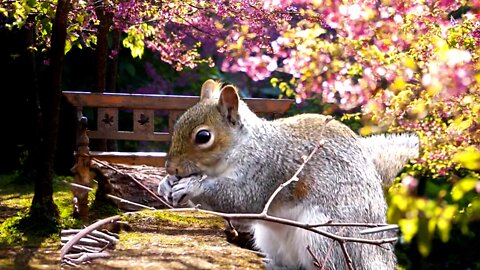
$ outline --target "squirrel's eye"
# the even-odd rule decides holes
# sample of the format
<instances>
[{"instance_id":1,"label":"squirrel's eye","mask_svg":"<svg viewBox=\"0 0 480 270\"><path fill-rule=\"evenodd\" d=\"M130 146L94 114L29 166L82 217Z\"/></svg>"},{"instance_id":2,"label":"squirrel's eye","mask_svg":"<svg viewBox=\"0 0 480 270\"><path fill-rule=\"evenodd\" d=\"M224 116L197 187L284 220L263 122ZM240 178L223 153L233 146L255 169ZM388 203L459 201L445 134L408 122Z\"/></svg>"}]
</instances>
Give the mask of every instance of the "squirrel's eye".
<instances>
[{"instance_id":1,"label":"squirrel's eye","mask_svg":"<svg viewBox=\"0 0 480 270\"><path fill-rule=\"evenodd\" d=\"M204 129L197 131L195 138L195 143L198 144L205 144L209 142L212 136L211 135L210 131Z\"/></svg>"},{"instance_id":2,"label":"squirrel's eye","mask_svg":"<svg viewBox=\"0 0 480 270\"><path fill-rule=\"evenodd\" d=\"M215 140L215 136L214 131L210 129L211 128L206 125L201 125L196 128L192 133L192 141L195 145L197 147L200 149L207 149L213 146Z\"/></svg>"}]
</instances>

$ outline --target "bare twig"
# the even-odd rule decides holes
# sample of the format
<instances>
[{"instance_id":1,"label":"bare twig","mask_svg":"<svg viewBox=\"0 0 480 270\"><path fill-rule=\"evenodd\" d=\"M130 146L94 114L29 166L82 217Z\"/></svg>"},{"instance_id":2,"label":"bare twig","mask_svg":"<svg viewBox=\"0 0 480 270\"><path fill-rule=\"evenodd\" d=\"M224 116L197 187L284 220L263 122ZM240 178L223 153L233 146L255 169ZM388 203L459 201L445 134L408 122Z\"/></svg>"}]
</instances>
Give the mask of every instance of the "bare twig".
<instances>
[{"instance_id":1,"label":"bare twig","mask_svg":"<svg viewBox=\"0 0 480 270\"><path fill-rule=\"evenodd\" d=\"M332 254L333 248L336 243L336 242L332 240L332 241L328 247L327 251L326 252L324 257L323 262L320 267L320 270L325 270L327 265L327 263Z\"/></svg>"},{"instance_id":2,"label":"bare twig","mask_svg":"<svg viewBox=\"0 0 480 270\"><path fill-rule=\"evenodd\" d=\"M228 226L230 230L230 232L234 234L234 237L238 237L238 235L239 235L237 230L236 229L233 225L231 221L231 219L226 219L226 220L228 224Z\"/></svg>"},{"instance_id":3,"label":"bare twig","mask_svg":"<svg viewBox=\"0 0 480 270\"><path fill-rule=\"evenodd\" d=\"M77 267L80 266L74 263L69 260L64 260L63 259L62 264L65 264L73 267Z\"/></svg>"},{"instance_id":4,"label":"bare twig","mask_svg":"<svg viewBox=\"0 0 480 270\"><path fill-rule=\"evenodd\" d=\"M82 253L75 253L73 254L67 254L63 257L70 259L76 259L82 256Z\"/></svg>"},{"instance_id":5,"label":"bare twig","mask_svg":"<svg viewBox=\"0 0 480 270\"><path fill-rule=\"evenodd\" d=\"M116 221L122 218L118 215L115 216L109 217L98 221L90 225L82 230L78 233L63 246L61 250L61 258L63 259L65 255L70 249L73 245L75 245L78 241L91 232L102 226Z\"/></svg>"},{"instance_id":6,"label":"bare twig","mask_svg":"<svg viewBox=\"0 0 480 270\"><path fill-rule=\"evenodd\" d=\"M260 213L224 213L201 209L197 207L187 208L179 208L175 209L158 196L151 191L130 174L121 171L111 166L96 159L93 160L123 175L127 175L155 197L171 209L152 210L156 211L185 212L189 211L206 213L226 219L230 227L234 229L230 221L234 219L260 220L299 228L316 233L320 235L331 239L339 244L344 255L349 270L354 269L352 260L346 248L346 243L351 242L375 245L383 248L382 244L395 242L399 239L396 237L377 239L369 239L357 237L350 237L344 236L321 229L321 227L335 226L352 227L366 227L373 228L380 231L388 229L385 227L391 228L389 224L361 223L342 223L329 221L324 223L316 224L310 224L268 215L269 208L272 202L278 194L284 188L293 182L299 180L298 175L302 172L308 161L312 158L319 148L326 143L321 139L309 155L304 158L303 162L291 178L279 186L272 194L269 198L262 212ZM75 241L87 234L85 230L90 227L94 227L91 231L100 225L92 224L77 235L62 248L62 259L68 249L68 244L74 245L70 243ZM320 138L323 133L326 126L333 118L329 117L325 121L320 132ZM119 219L119 216L116 216L100 221L104 224ZM312 255L315 263L320 266L320 263L313 253L309 246L307 249ZM127 214L137 214L135 212ZM367 232L370 230L363 230Z\"/></svg>"},{"instance_id":7,"label":"bare twig","mask_svg":"<svg viewBox=\"0 0 480 270\"><path fill-rule=\"evenodd\" d=\"M312 251L310 247L311 246L307 246L307 248L306 248L310 255L311 255L314 262L314 266L320 269L320 262L316 256Z\"/></svg>"},{"instance_id":8,"label":"bare twig","mask_svg":"<svg viewBox=\"0 0 480 270\"><path fill-rule=\"evenodd\" d=\"M313 224L309 224L309 226L313 228L316 227L335 227L339 226L350 227L363 227L378 228L387 227L391 229L395 227L399 228L398 227L398 225L383 223L357 223L353 222L345 223L333 222L332 220L323 223ZM386 228L383 230L387 230Z\"/></svg>"},{"instance_id":9,"label":"bare twig","mask_svg":"<svg viewBox=\"0 0 480 270\"><path fill-rule=\"evenodd\" d=\"M80 257L76 258L65 257L66 260L64 261L68 261L70 263L77 264L75 265L81 264L87 261L97 258L104 258L110 256L110 254L106 252L100 252L96 253L82 253Z\"/></svg>"},{"instance_id":10,"label":"bare twig","mask_svg":"<svg viewBox=\"0 0 480 270\"><path fill-rule=\"evenodd\" d=\"M87 239L90 239L98 242L104 244L104 248L106 246L108 247L113 245L117 243L115 242L111 242L102 238L97 237L90 234L88 234L84 237Z\"/></svg>"},{"instance_id":11,"label":"bare twig","mask_svg":"<svg viewBox=\"0 0 480 270\"><path fill-rule=\"evenodd\" d=\"M100 252L104 250L103 248L90 246L82 245L78 245L76 244L72 246L69 251L84 253L86 252L89 253L95 253Z\"/></svg>"},{"instance_id":12,"label":"bare twig","mask_svg":"<svg viewBox=\"0 0 480 270\"><path fill-rule=\"evenodd\" d=\"M313 156L320 147L324 145L325 141L321 139L310 154L305 158L303 162L293 176L287 181L281 184L273 193L269 198L267 202L264 207L263 212L262 210L261 215L267 215L267 212L273 200L281 190L287 186L291 183L295 181L295 182L299 180L298 176L303 169L307 163ZM319 137L322 137L324 131L327 124L333 119L331 116L327 116L322 126Z\"/></svg>"},{"instance_id":13,"label":"bare twig","mask_svg":"<svg viewBox=\"0 0 480 270\"><path fill-rule=\"evenodd\" d=\"M391 243L395 242L399 239L396 237L381 239L370 239L340 236L317 228L312 228L308 223L298 222L293 220L276 217L268 215L266 216L260 213L248 214L250 213L234 213L234 214L218 212L196 208L179 208L175 209L160 209L155 211L185 212L187 211L199 212L213 215L227 219L240 219L261 220L274 223L281 224L304 229L321 235L337 241L354 242L367 244L371 244L379 246L386 243Z\"/></svg>"},{"instance_id":14,"label":"bare twig","mask_svg":"<svg viewBox=\"0 0 480 270\"><path fill-rule=\"evenodd\" d=\"M386 224L385 226L381 226L379 227L366 229L359 232L359 233L363 235L365 234L369 234L382 232L386 231L397 230L399 229L399 226L395 224Z\"/></svg>"},{"instance_id":15,"label":"bare twig","mask_svg":"<svg viewBox=\"0 0 480 270\"><path fill-rule=\"evenodd\" d=\"M107 194L105 195L110 198L111 198L120 202L121 203L125 203L136 206L142 208L151 210L155 210L155 208L127 200L113 195ZM81 185L74 183L70 183L65 181L65 182L70 184L71 186L83 189L90 191L94 190L93 189L89 187Z\"/></svg>"},{"instance_id":16,"label":"bare twig","mask_svg":"<svg viewBox=\"0 0 480 270\"><path fill-rule=\"evenodd\" d=\"M118 235L113 236L103 232L96 230L94 230L87 235L87 237L93 236L95 237L111 243L115 243L115 245L118 241ZM69 229L67 230L63 230L61 231L61 235L64 236L72 235L76 234L82 230L83 229Z\"/></svg>"},{"instance_id":17,"label":"bare twig","mask_svg":"<svg viewBox=\"0 0 480 270\"><path fill-rule=\"evenodd\" d=\"M106 163L96 158L93 158L92 160L116 172L122 175L125 175L129 177L134 181L141 187L151 194L152 196L161 202L167 207L172 209L174 207L160 197L144 185L139 181L132 175L129 173L125 173Z\"/></svg>"},{"instance_id":18,"label":"bare twig","mask_svg":"<svg viewBox=\"0 0 480 270\"><path fill-rule=\"evenodd\" d=\"M346 248L346 242L342 241L339 241L339 243L343 253L346 260L347 265L349 270L354 270L353 262Z\"/></svg>"},{"instance_id":19,"label":"bare twig","mask_svg":"<svg viewBox=\"0 0 480 270\"><path fill-rule=\"evenodd\" d=\"M80 239L75 243L78 244L83 245L91 247L97 247L101 248L105 247L106 244L108 245L109 243L102 243L92 239L85 237ZM66 243L71 240L74 236L70 237L61 237L61 241L62 243Z\"/></svg>"}]
</instances>

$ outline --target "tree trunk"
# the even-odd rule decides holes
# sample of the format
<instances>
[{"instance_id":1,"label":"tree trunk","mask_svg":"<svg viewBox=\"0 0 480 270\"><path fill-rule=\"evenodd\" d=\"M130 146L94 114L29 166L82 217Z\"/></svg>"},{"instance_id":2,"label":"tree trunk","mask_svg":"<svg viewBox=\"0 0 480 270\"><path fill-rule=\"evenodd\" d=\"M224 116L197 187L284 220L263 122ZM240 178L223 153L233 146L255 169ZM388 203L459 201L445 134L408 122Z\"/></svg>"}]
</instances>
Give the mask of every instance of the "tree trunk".
<instances>
[{"instance_id":1,"label":"tree trunk","mask_svg":"<svg viewBox=\"0 0 480 270\"><path fill-rule=\"evenodd\" d=\"M67 30L67 20L71 2L70 0L58 0L55 18L52 27L50 66L50 87L46 87L43 91L42 108L43 112L42 123L43 128L41 132L42 138L40 149L40 158L37 171L38 175L35 184L35 192L30 211L31 220L38 224L40 222L48 228L57 229L58 219L58 209L53 200L53 172L59 121L61 94L62 71Z\"/></svg>"},{"instance_id":2,"label":"tree trunk","mask_svg":"<svg viewBox=\"0 0 480 270\"><path fill-rule=\"evenodd\" d=\"M92 92L105 92L107 85L107 75L108 53L108 36L110 28L112 22L113 14L107 11L105 7L107 1L97 1L97 5L95 9L96 15L99 20L99 24L97 28L97 43L95 51L96 53L96 73L95 88ZM104 151L108 151L108 143L106 139L98 139L91 142L95 150Z\"/></svg>"},{"instance_id":3,"label":"tree trunk","mask_svg":"<svg viewBox=\"0 0 480 270\"><path fill-rule=\"evenodd\" d=\"M117 92L116 86L118 70L119 54L121 42L121 31L116 29L115 28L112 32L112 45L111 52L112 50L111 56L109 72L108 71L107 88L108 92Z\"/></svg>"},{"instance_id":4,"label":"tree trunk","mask_svg":"<svg viewBox=\"0 0 480 270\"><path fill-rule=\"evenodd\" d=\"M28 120L28 130L29 130L26 142L28 154L22 169L20 171L20 177L21 181L32 183L37 177L37 166L39 159L39 150L41 134L40 133L42 125L42 115L39 94L36 63L35 55L35 51L28 48L35 46L36 40L36 32L34 28L26 29L27 33L27 41L25 54L27 59L26 63L28 78L25 91L26 95L27 115L31 116ZM35 20L34 16L30 16L27 20L31 21Z\"/></svg>"}]
</instances>

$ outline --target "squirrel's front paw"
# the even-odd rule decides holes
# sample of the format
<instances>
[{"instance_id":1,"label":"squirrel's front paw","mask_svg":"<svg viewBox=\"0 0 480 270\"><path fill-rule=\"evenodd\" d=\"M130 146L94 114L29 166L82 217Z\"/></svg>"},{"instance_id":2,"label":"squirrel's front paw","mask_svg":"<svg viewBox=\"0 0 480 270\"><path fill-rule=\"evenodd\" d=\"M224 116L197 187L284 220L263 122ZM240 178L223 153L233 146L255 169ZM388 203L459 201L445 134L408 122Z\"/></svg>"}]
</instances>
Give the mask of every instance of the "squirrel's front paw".
<instances>
[{"instance_id":1,"label":"squirrel's front paw","mask_svg":"<svg viewBox=\"0 0 480 270\"><path fill-rule=\"evenodd\" d=\"M181 206L185 206L188 204L189 200L196 196L198 196L201 192L201 176L190 176L192 177L182 178L172 186L172 203L174 207Z\"/></svg>"},{"instance_id":2,"label":"squirrel's front paw","mask_svg":"<svg viewBox=\"0 0 480 270\"><path fill-rule=\"evenodd\" d=\"M170 204L172 204L173 200L172 195L172 188L179 180L176 176L172 175L166 175L160 182L158 186L157 193L162 197Z\"/></svg>"}]
</instances>

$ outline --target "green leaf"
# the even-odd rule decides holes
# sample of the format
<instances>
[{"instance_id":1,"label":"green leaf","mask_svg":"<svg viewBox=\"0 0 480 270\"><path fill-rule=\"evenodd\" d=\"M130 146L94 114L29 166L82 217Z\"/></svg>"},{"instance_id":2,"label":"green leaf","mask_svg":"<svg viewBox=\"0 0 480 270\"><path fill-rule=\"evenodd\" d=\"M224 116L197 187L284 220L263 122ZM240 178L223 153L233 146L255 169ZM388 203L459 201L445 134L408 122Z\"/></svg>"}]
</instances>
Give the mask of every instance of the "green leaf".
<instances>
[{"instance_id":1,"label":"green leaf","mask_svg":"<svg viewBox=\"0 0 480 270\"><path fill-rule=\"evenodd\" d=\"M466 177L455 184L455 185L452 189L451 194L452 198L454 201L458 201L463 198L464 194L472 190L476 187L478 180L478 179L471 177Z\"/></svg>"},{"instance_id":2,"label":"green leaf","mask_svg":"<svg viewBox=\"0 0 480 270\"><path fill-rule=\"evenodd\" d=\"M1 7L0 8L0 14L1 14L6 17L8 16L8 13L6 9Z\"/></svg>"},{"instance_id":3,"label":"green leaf","mask_svg":"<svg viewBox=\"0 0 480 270\"><path fill-rule=\"evenodd\" d=\"M27 0L27 4L28 6L34 8L37 3L37 1L35 0Z\"/></svg>"},{"instance_id":4,"label":"green leaf","mask_svg":"<svg viewBox=\"0 0 480 270\"><path fill-rule=\"evenodd\" d=\"M125 64L124 67L127 72L130 76L134 77L136 73L134 65L127 63L129 64Z\"/></svg>"},{"instance_id":5,"label":"green leaf","mask_svg":"<svg viewBox=\"0 0 480 270\"><path fill-rule=\"evenodd\" d=\"M136 29L132 28L127 31L128 36L122 42L124 47L130 49L133 58L140 58L143 56L144 50L144 41L143 43L144 34L140 32Z\"/></svg>"},{"instance_id":6,"label":"green leaf","mask_svg":"<svg viewBox=\"0 0 480 270\"><path fill-rule=\"evenodd\" d=\"M448 242L452 225L452 221L454 216L457 211L457 207L454 205L448 205L442 212L441 216L438 219L437 224L437 228L440 238L441 241L445 243Z\"/></svg>"},{"instance_id":7,"label":"green leaf","mask_svg":"<svg viewBox=\"0 0 480 270\"><path fill-rule=\"evenodd\" d=\"M410 242L417 232L418 230L418 217L412 217L414 218L406 219L401 219L398 224L399 224L404 240L408 243Z\"/></svg>"},{"instance_id":8,"label":"green leaf","mask_svg":"<svg viewBox=\"0 0 480 270\"><path fill-rule=\"evenodd\" d=\"M65 54L66 54L71 50L72 46L72 43L68 38L65 43L64 55Z\"/></svg>"},{"instance_id":9,"label":"green leaf","mask_svg":"<svg viewBox=\"0 0 480 270\"><path fill-rule=\"evenodd\" d=\"M431 222L426 219L421 219L418 223L418 236L417 241L418 249L421 255L425 257L430 253L431 249L431 242L434 230L433 230L435 225L433 221Z\"/></svg>"},{"instance_id":10,"label":"green leaf","mask_svg":"<svg viewBox=\"0 0 480 270\"><path fill-rule=\"evenodd\" d=\"M460 164L464 167L471 170L476 170L480 169L480 151L474 147L472 146L466 149L466 150L455 155L454 160L456 162Z\"/></svg>"}]
</instances>

